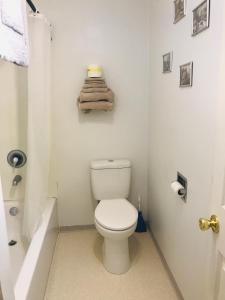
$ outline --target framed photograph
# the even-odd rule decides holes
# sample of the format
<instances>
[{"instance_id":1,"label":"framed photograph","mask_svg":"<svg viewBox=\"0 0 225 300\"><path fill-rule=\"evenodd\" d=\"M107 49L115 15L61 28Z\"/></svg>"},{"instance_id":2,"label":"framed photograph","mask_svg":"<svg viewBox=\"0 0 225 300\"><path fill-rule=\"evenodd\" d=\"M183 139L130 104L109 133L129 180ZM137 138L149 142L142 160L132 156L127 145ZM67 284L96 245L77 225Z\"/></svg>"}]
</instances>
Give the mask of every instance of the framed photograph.
<instances>
[{"instance_id":1,"label":"framed photograph","mask_svg":"<svg viewBox=\"0 0 225 300\"><path fill-rule=\"evenodd\" d=\"M191 87L193 82L193 62L190 62L186 64L180 66L180 87Z\"/></svg>"},{"instance_id":2,"label":"framed photograph","mask_svg":"<svg viewBox=\"0 0 225 300\"><path fill-rule=\"evenodd\" d=\"M173 54L172 52L168 52L170 53L165 53L167 54L163 55L163 73L168 73L172 71L172 66Z\"/></svg>"},{"instance_id":3,"label":"framed photograph","mask_svg":"<svg viewBox=\"0 0 225 300\"><path fill-rule=\"evenodd\" d=\"M209 27L210 13L210 0L205 0L197 7L193 10L193 19L192 32L193 37Z\"/></svg>"},{"instance_id":4,"label":"framed photograph","mask_svg":"<svg viewBox=\"0 0 225 300\"><path fill-rule=\"evenodd\" d=\"M174 24L176 23L184 17L185 17L186 13L186 0L174 0Z\"/></svg>"}]
</instances>

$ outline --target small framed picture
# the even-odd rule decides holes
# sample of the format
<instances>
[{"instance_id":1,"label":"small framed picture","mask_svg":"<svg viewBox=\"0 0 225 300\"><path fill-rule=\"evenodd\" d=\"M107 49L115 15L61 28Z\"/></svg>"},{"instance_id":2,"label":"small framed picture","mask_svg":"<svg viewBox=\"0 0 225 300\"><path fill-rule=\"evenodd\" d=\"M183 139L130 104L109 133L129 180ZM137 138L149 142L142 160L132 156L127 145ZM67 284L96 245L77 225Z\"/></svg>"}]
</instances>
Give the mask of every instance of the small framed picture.
<instances>
[{"instance_id":1,"label":"small framed picture","mask_svg":"<svg viewBox=\"0 0 225 300\"><path fill-rule=\"evenodd\" d=\"M193 19L192 32L193 37L209 27L210 15L210 0L205 0L197 7L193 10Z\"/></svg>"},{"instance_id":2,"label":"small framed picture","mask_svg":"<svg viewBox=\"0 0 225 300\"><path fill-rule=\"evenodd\" d=\"M185 17L186 13L186 0L174 0L174 24L176 23L184 17Z\"/></svg>"},{"instance_id":3,"label":"small framed picture","mask_svg":"<svg viewBox=\"0 0 225 300\"><path fill-rule=\"evenodd\" d=\"M170 53L165 53L167 54L163 55L163 73L168 73L172 71L172 64L173 56L173 52L168 52Z\"/></svg>"},{"instance_id":4,"label":"small framed picture","mask_svg":"<svg viewBox=\"0 0 225 300\"><path fill-rule=\"evenodd\" d=\"M191 87L193 82L193 62L190 62L186 64L180 66L180 87Z\"/></svg>"}]
</instances>

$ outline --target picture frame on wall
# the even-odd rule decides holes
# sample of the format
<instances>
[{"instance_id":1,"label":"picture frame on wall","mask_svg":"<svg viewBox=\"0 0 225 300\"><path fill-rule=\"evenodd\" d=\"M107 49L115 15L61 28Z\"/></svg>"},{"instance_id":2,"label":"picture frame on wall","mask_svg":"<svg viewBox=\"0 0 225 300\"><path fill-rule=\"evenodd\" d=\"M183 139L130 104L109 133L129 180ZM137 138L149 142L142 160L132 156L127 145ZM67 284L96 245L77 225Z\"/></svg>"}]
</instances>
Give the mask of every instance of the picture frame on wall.
<instances>
[{"instance_id":1,"label":"picture frame on wall","mask_svg":"<svg viewBox=\"0 0 225 300\"><path fill-rule=\"evenodd\" d=\"M173 56L173 52L169 52L163 55L163 73L168 73L172 72L172 66Z\"/></svg>"},{"instance_id":2,"label":"picture frame on wall","mask_svg":"<svg viewBox=\"0 0 225 300\"><path fill-rule=\"evenodd\" d=\"M174 0L174 24L175 24L179 21L184 17L186 16L186 0Z\"/></svg>"},{"instance_id":3,"label":"picture frame on wall","mask_svg":"<svg viewBox=\"0 0 225 300\"><path fill-rule=\"evenodd\" d=\"M193 62L189 62L189 63L184 64L180 66L180 87L191 87L193 84Z\"/></svg>"},{"instance_id":4,"label":"picture frame on wall","mask_svg":"<svg viewBox=\"0 0 225 300\"><path fill-rule=\"evenodd\" d=\"M201 32L209 28L210 18L210 0L205 0L193 10L193 17L192 32L192 36L195 36Z\"/></svg>"}]
</instances>

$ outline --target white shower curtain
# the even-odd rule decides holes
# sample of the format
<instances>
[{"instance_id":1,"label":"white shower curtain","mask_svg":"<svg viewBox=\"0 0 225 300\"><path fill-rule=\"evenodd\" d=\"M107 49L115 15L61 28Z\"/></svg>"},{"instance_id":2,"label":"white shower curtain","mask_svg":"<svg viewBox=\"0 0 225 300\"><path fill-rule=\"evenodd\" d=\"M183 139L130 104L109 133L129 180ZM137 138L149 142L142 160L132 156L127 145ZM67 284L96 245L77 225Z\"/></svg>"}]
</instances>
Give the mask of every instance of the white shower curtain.
<instances>
[{"instance_id":1,"label":"white shower curtain","mask_svg":"<svg viewBox=\"0 0 225 300\"><path fill-rule=\"evenodd\" d=\"M47 21L44 16L39 14L29 16L29 28L30 50L30 64L28 70L28 113L27 136L27 163L26 182L24 208L23 229L23 234L27 241L30 241L41 220L41 216L48 196L49 171L50 141L50 63L51 59L50 55L51 41L51 34L50 25Z\"/></svg>"}]
</instances>

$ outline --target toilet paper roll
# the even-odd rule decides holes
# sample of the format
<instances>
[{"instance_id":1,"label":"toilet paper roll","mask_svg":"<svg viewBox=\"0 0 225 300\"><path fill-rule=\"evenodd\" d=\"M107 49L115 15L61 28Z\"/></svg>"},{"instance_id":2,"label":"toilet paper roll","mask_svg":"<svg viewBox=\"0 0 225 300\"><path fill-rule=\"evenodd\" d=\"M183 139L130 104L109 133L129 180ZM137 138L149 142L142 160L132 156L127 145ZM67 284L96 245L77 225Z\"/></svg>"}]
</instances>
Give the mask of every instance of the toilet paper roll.
<instances>
[{"instance_id":1,"label":"toilet paper roll","mask_svg":"<svg viewBox=\"0 0 225 300\"><path fill-rule=\"evenodd\" d=\"M173 183L172 181L171 188L175 194L179 196L180 197L184 197L186 193L184 186L179 183L178 181L174 181Z\"/></svg>"}]
</instances>

